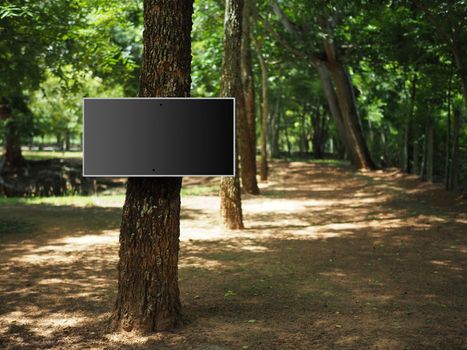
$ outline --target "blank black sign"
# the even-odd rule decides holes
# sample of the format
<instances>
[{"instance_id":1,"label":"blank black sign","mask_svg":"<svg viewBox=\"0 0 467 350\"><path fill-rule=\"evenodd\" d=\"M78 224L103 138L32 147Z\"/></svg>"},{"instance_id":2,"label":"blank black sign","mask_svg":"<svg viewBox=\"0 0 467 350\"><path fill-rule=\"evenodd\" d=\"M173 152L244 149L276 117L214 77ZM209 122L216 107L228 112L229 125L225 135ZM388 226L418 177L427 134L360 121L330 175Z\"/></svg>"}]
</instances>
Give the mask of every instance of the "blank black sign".
<instances>
[{"instance_id":1,"label":"blank black sign","mask_svg":"<svg viewBox=\"0 0 467 350\"><path fill-rule=\"evenodd\" d=\"M83 176L109 176L122 177L145 176L233 176L235 169L234 165L235 139L235 100L231 98L132 98L110 99L85 98L83 104L83 127L84 131Z\"/></svg>"}]
</instances>

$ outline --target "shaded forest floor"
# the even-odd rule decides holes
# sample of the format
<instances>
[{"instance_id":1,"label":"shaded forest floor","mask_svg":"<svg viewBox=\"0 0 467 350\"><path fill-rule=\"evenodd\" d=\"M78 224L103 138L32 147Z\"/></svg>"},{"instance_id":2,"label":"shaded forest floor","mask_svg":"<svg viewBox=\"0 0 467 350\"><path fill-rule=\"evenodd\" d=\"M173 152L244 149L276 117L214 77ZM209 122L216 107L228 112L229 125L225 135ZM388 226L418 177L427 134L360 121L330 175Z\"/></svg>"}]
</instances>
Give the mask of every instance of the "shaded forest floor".
<instances>
[{"instance_id":1,"label":"shaded forest floor","mask_svg":"<svg viewBox=\"0 0 467 350\"><path fill-rule=\"evenodd\" d=\"M374 349L465 349L467 345L467 205L438 187L395 172L356 173L344 167L333 165L278 161L273 164L271 181L262 187L262 196L245 196L243 204L247 229L235 232L223 230L218 214L219 201L216 195L182 196L180 284L185 324L180 330L141 337L130 334L116 334L108 332L108 321L115 297L118 233L122 202L120 196L99 206L2 203L0 207L0 221L8 219L0 239L0 348L117 349ZM210 179L207 185L215 185L216 180Z\"/></svg>"}]
</instances>

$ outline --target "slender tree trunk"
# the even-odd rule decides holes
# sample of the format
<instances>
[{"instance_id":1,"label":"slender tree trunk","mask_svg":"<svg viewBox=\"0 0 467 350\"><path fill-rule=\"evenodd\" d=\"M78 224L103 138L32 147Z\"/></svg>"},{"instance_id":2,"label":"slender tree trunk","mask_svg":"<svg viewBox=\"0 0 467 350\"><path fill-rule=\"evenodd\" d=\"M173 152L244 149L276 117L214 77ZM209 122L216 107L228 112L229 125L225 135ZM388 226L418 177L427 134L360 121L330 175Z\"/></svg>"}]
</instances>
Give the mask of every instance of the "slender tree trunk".
<instances>
[{"instance_id":1,"label":"slender tree trunk","mask_svg":"<svg viewBox=\"0 0 467 350\"><path fill-rule=\"evenodd\" d=\"M70 151L71 144L70 139L70 133L68 129L67 131L66 129L64 138L65 140L65 151Z\"/></svg>"},{"instance_id":2,"label":"slender tree trunk","mask_svg":"<svg viewBox=\"0 0 467 350\"><path fill-rule=\"evenodd\" d=\"M120 246L118 270L118 292L113 317L114 328L118 330L148 332L171 329L181 323L181 308L178 283L178 263L181 178L129 178L125 203L123 209L120 237ZM190 96L191 36L193 2L189 0L144 0L144 48L141 72L139 97L163 96Z\"/></svg>"},{"instance_id":3,"label":"slender tree trunk","mask_svg":"<svg viewBox=\"0 0 467 350\"><path fill-rule=\"evenodd\" d=\"M422 158L420 168L420 178L424 181L426 181L427 177L426 178L427 162L427 139L426 132L423 138Z\"/></svg>"},{"instance_id":4,"label":"slender tree trunk","mask_svg":"<svg viewBox=\"0 0 467 350\"><path fill-rule=\"evenodd\" d=\"M226 0L224 26L224 53L222 69L221 96L231 96L236 97L236 108L243 108L243 91L241 77L241 66L239 54L241 48L243 0ZM231 229L239 229L243 228L243 219L241 201L240 183L238 171L238 157L236 157L236 173L234 177L222 177L220 187L221 209L221 214L227 227ZM237 137L238 135L240 118L237 117Z\"/></svg>"},{"instance_id":5,"label":"slender tree trunk","mask_svg":"<svg viewBox=\"0 0 467 350\"><path fill-rule=\"evenodd\" d=\"M433 160L434 138L434 127L432 118L430 116L427 121L426 132L426 142L427 146L426 155L426 177L427 181L432 182L433 182Z\"/></svg>"},{"instance_id":6,"label":"slender tree trunk","mask_svg":"<svg viewBox=\"0 0 467 350\"><path fill-rule=\"evenodd\" d=\"M343 119L340 108L338 103L336 94L332 82L331 77L329 73L324 64L319 64L317 67L318 74L320 79L321 85L324 92L329 109L330 113L332 117L341 141L345 148L349 154L353 155L353 152L350 152L350 146L347 134L345 130ZM356 166L358 160L351 158L352 163Z\"/></svg>"},{"instance_id":7,"label":"slender tree trunk","mask_svg":"<svg viewBox=\"0 0 467 350\"><path fill-rule=\"evenodd\" d=\"M455 109L453 114L454 114L453 134L452 139L451 163L449 179L450 179L449 190L452 191L456 191L458 186L459 162L459 140L461 125L461 117L460 110Z\"/></svg>"},{"instance_id":8,"label":"slender tree trunk","mask_svg":"<svg viewBox=\"0 0 467 350\"><path fill-rule=\"evenodd\" d=\"M323 40L324 51L327 57L326 61L322 61L322 57L310 56L312 60L312 64L316 67L333 117L340 134L342 141L346 148L348 154L350 154L352 163L358 168L363 169L374 169L375 165L371 158L363 133L360 120L357 109L353 88L350 77L345 67L337 58L334 44L326 36ZM290 22L276 1L271 1L270 3L273 10L287 31L292 35L297 36L297 27ZM322 17L322 28L324 32L331 34L331 27L329 18ZM330 72L334 80L335 90L323 70L324 64Z\"/></svg>"},{"instance_id":9,"label":"slender tree trunk","mask_svg":"<svg viewBox=\"0 0 467 350\"><path fill-rule=\"evenodd\" d=\"M461 48L458 42L454 41L452 49L454 60L458 69L460 79L464 102L466 108L467 110L467 68L465 63L464 62L464 57L463 57Z\"/></svg>"},{"instance_id":10,"label":"slender tree trunk","mask_svg":"<svg viewBox=\"0 0 467 350\"><path fill-rule=\"evenodd\" d=\"M298 141L299 151L301 156L305 155L307 151L307 131L305 127L305 121L306 117L304 112L303 110L300 120L300 136Z\"/></svg>"},{"instance_id":11,"label":"slender tree trunk","mask_svg":"<svg viewBox=\"0 0 467 350\"><path fill-rule=\"evenodd\" d=\"M271 158L275 158L279 157L280 153L279 144L280 129L281 121L279 97L278 99L277 97L274 113L272 113L271 126Z\"/></svg>"},{"instance_id":12,"label":"slender tree trunk","mask_svg":"<svg viewBox=\"0 0 467 350\"><path fill-rule=\"evenodd\" d=\"M364 137L359 115L358 115L354 93L349 74L341 63L337 62L331 62L329 67L335 83L337 97L342 114L343 119L343 123L348 134L348 139L351 146L352 157L356 163L356 166L361 169L375 169L376 167L372 160Z\"/></svg>"},{"instance_id":13,"label":"slender tree trunk","mask_svg":"<svg viewBox=\"0 0 467 350\"><path fill-rule=\"evenodd\" d=\"M450 146L451 142L451 115L452 87L453 71L453 67L451 64L449 83L448 82L447 103L447 117L446 132L445 163L445 186L446 190L449 190L450 184L450 178L449 180L451 158L450 156L451 150Z\"/></svg>"},{"instance_id":14,"label":"slender tree trunk","mask_svg":"<svg viewBox=\"0 0 467 350\"><path fill-rule=\"evenodd\" d=\"M353 162L355 166L361 169L375 169L376 167L371 157L365 140L361 123L356 104L354 90L349 73L343 63L338 59L334 43L329 40L328 37L324 37L323 42L324 51L326 55L327 59L326 65L334 81L337 100L341 114L344 128L347 135L347 139L349 147L349 152L352 156ZM331 30L330 20L322 18L322 28L329 34Z\"/></svg>"},{"instance_id":15,"label":"slender tree trunk","mask_svg":"<svg viewBox=\"0 0 467 350\"><path fill-rule=\"evenodd\" d=\"M413 147L413 163L412 167L413 171L414 174L418 174L420 171L419 165L420 151L419 140L415 137L414 136Z\"/></svg>"},{"instance_id":16,"label":"slender tree trunk","mask_svg":"<svg viewBox=\"0 0 467 350\"><path fill-rule=\"evenodd\" d=\"M287 153L288 157L291 157L292 149L292 148L288 131L288 124L284 117L284 128L286 141L287 149Z\"/></svg>"},{"instance_id":17,"label":"slender tree trunk","mask_svg":"<svg viewBox=\"0 0 467 350\"><path fill-rule=\"evenodd\" d=\"M6 167L19 167L23 165L25 161L22 155L21 144L20 137L16 125L15 120L12 114L11 110L8 105L0 105L0 120L6 121L5 132L5 136L4 147L5 151L4 156L5 160L4 165Z\"/></svg>"},{"instance_id":18,"label":"slender tree trunk","mask_svg":"<svg viewBox=\"0 0 467 350\"><path fill-rule=\"evenodd\" d=\"M239 140L240 148L241 175L242 185L245 192L256 195L260 192L258 186L256 176L256 131L255 108L255 99L252 69L251 44L250 39L250 0L246 0L243 10L242 23L241 56L241 71L244 101L244 108L245 120L240 123L245 126L244 131L240 130Z\"/></svg>"},{"instance_id":19,"label":"slender tree trunk","mask_svg":"<svg viewBox=\"0 0 467 350\"><path fill-rule=\"evenodd\" d=\"M254 42L255 44L256 51L260 65L261 75L261 86L262 90L261 107L261 146L260 151L261 155L260 164L260 177L261 181L267 181L268 177L268 164L267 145L269 110L269 105L268 96L269 92L268 79L268 71L267 64L263 56L262 51L262 43L255 38Z\"/></svg>"},{"instance_id":20,"label":"slender tree trunk","mask_svg":"<svg viewBox=\"0 0 467 350\"><path fill-rule=\"evenodd\" d=\"M412 80L411 89L409 107L409 111L407 117L404 134L404 141L403 150L402 165L401 169L403 172L408 173L411 171L410 166L410 149L412 129L412 121L414 117L415 103L416 99L417 83L417 75L415 72Z\"/></svg>"},{"instance_id":21,"label":"slender tree trunk","mask_svg":"<svg viewBox=\"0 0 467 350\"><path fill-rule=\"evenodd\" d=\"M312 114L312 119L313 131L312 138L313 150L313 154L315 159L323 159L324 155L325 138L326 138L325 114L322 115L320 105L316 109L315 113Z\"/></svg>"}]
</instances>

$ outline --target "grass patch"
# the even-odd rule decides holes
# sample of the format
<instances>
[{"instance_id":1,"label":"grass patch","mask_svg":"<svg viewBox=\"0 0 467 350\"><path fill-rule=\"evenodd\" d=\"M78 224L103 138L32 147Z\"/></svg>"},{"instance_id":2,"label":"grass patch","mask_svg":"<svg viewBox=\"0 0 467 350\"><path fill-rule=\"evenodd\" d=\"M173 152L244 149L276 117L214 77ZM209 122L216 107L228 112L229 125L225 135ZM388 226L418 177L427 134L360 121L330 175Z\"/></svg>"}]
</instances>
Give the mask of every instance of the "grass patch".
<instances>
[{"instance_id":1,"label":"grass patch","mask_svg":"<svg viewBox=\"0 0 467 350\"><path fill-rule=\"evenodd\" d=\"M0 197L0 205L6 206L23 205L40 205L63 206L90 207L120 207L124 205L125 195L123 192L122 194L102 195L85 196L79 195L40 197ZM198 185L182 188L181 194L185 196L193 196L214 195L218 195L218 185Z\"/></svg>"},{"instance_id":2,"label":"grass patch","mask_svg":"<svg viewBox=\"0 0 467 350\"><path fill-rule=\"evenodd\" d=\"M42 197L33 197L29 198L25 197L0 198L0 205L41 205L64 206L91 207L95 206L98 207L106 207L119 206L123 205L125 194L117 194L119 195L85 196L76 196Z\"/></svg>"},{"instance_id":3,"label":"grass patch","mask_svg":"<svg viewBox=\"0 0 467 350\"><path fill-rule=\"evenodd\" d=\"M310 159L309 157L296 155L293 155L289 157L278 158L278 160L284 160L288 162L304 162L314 164L324 164L342 166L349 166L351 162L344 160L328 158L330 159Z\"/></svg>"},{"instance_id":4,"label":"grass patch","mask_svg":"<svg viewBox=\"0 0 467 350\"><path fill-rule=\"evenodd\" d=\"M314 159L306 161L309 163L322 164L326 164L342 166L349 166L350 164L350 162L345 160L333 159Z\"/></svg>"},{"instance_id":5,"label":"grass patch","mask_svg":"<svg viewBox=\"0 0 467 350\"><path fill-rule=\"evenodd\" d=\"M200 196L217 195L219 192L219 185L217 184L211 184L209 185L197 185L186 187L182 187L181 194L187 196Z\"/></svg>"},{"instance_id":6,"label":"grass patch","mask_svg":"<svg viewBox=\"0 0 467 350\"><path fill-rule=\"evenodd\" d=\"M24 157L28 160L42 160L60 158L58 159L77 158L82 158L82 152L80 151L69 152L51 151L34 151L24 150L22 153Z\"/></svg>"}]
</instances>

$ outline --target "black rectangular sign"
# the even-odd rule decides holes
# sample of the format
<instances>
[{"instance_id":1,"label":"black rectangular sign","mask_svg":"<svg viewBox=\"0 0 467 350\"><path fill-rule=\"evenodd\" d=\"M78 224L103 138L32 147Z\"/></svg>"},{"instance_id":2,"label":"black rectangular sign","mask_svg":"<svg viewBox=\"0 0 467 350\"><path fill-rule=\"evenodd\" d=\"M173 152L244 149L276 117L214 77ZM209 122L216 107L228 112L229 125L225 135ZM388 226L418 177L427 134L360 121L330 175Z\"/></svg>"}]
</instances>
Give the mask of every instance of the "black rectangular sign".
<instances>
[{"instance_id":1,"label":"black rectangular sign","mask_svg":"<svg viewBox=\"0 0 467 350\"><path fill-rule=\"evenodd\" d=\"M85 98L83 104L83 176L125 177L148 176L233 176L235 172L235 98Z\"/></svg>"}]
</instances>

